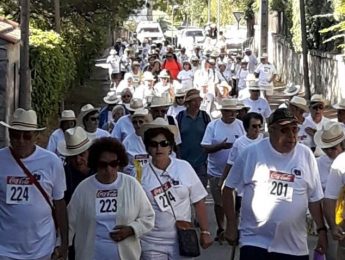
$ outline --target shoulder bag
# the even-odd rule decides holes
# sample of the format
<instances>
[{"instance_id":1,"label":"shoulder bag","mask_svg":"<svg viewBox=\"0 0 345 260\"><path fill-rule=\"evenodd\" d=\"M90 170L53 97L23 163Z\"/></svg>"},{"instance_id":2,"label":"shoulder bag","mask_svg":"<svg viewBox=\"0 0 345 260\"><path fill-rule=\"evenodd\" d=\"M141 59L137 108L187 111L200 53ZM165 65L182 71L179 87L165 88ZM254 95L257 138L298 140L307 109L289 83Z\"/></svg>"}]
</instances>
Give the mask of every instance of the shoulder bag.
<instances>
[{"instance_id":1,"label":"shoulder bag","mask_svg":"<svg viewBox=\"0 0 345 260\"><path fill-rule=\"evenodd\" d=\"M150 163L150 167L151 169L154 173L161 186L162 189L167 199L169 205L171 209L175 220L175 224L177 231L179 247L179 252L180 256L191 257L196 257L200 255L200 251L199 242L198 238L197 233L191 222L178 220L177 221L176 216L168 195L167 194L160 179Z\"/></svg>"}]
</instances>

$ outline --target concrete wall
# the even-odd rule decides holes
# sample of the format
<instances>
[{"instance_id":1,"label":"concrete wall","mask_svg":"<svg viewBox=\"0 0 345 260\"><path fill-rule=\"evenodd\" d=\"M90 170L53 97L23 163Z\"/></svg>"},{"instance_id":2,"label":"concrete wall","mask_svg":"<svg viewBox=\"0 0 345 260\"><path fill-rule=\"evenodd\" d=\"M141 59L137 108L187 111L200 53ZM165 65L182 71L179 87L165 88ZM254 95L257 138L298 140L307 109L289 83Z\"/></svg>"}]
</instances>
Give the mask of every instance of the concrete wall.
<instances>
[{"instance_id":1,"label":"concrete wall","mask_svg":"<svg viewBox=\"0 0 345 260\"><path fill-rule=\"evenodd\" d=\"M16 107L18 107L19 79L19 70L20 44L10 44L4 41L0 40L0 121L9 122L11 116ZM8 144L7 129L4 127L0 126L0 148Z\"/></svg>"},{"instance_id":2,"label":"concrete wall","mask_svg":"<svg viewBox=\"0 0 345 260\"><path fill-rule=\"evenodd\" d=\"M309 73L311 89L311 93L319 93L323 95L332 103L334 103L338 101L340 97L345 97L345 55L337 55L315 51L311 50L308 55ZM301 53L296 53L289 44L282 36L273 33L269 35L269 47L268 52L270 61L276 66L279 75L284 82L293 82L303 86L303 62Z\"/></svg>"}]
</instances>

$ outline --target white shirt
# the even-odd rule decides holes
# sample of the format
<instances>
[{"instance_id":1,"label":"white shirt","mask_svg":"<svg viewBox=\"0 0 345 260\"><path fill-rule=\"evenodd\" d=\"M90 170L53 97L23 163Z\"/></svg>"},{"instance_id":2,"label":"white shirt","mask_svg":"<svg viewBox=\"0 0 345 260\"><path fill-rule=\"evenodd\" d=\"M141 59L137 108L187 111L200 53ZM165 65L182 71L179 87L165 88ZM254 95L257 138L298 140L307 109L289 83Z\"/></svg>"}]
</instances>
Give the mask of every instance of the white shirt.
<instances>
[{"instance_id":1,"label":"white shirt","mask_svg":"<svg viewBox=\"0 0 345 260\"><path fill-rule=\"evenodd\" d=\"M119 73L120 71L120 57L117 55L111 55L107 57L106 63L109 64L109 72L110 74L115 73Z\"/></svg>"},{"instance_id":2,"label":"white shirt","mask_svg":"<svg viewBox=\"0 0 345 260\"><path fill-rule=\"evenodd\" d=\"M130 116L131 115L125 115L119 119L115 125L115 126L112 131L111 136L121 141L123 141L126 137L132 133L135 133L135 130L131 121Z\"/></svg>"},{"instance_id":3,"label":"white shirt","mask_svg":"<svg viewBox=\"0 0 345 260\"><path fill-rule=\"evenodd\" d=\"M251 139L246 136L248 135L244 135L236 139L230 152L227 160L227 164L233 165L236 159L243 151L246 148L250 145L258 142L262 140L263 136L264 135L260 133L258 137L255 139Z\"/></svg>"},{"instance_id":4,"label":"white shirt","mask_svg":"<svg viewBox=\"0 0 345 260\"><path fill-rule=\"evenodd\" d=\"M50 135L47 147L46 149L60 156L57 150L57 147L60 142L65 140L64 134L61 128L58 128Z\"/></svg>"},{"instance_id":5,"label":"white shirt","mask_svg":"<svg viewBox=\"0 0 345 260\"><path fill-rule=\"evenodd\" d=\"M246 80L247 76L249 73L250 72L246 69L240 68L237 73L236 75L238 82L237 86L239 90L241 90L247 88L246 84Z\"/></svg>"},{"instance_id":6,"label":"white shirt","mask_svg":"<svg viewBox=\"0 0 345 260\"><path fill-rule=\"evenodd\" d=\"M325 198L327 198L337 200L339 196L341 190L345 184L345 162L344 164L345 158L345 152L344 152L339 155L338 155L331 166L330 174L329 174L326 186L325 194Z\"/></svg>"},{"instance_id":7,"label":"white shirt","mask_svg":"<svg viewBox=\"0 0 345 260\"><path fill-rule=\"evenodd\" d=\"M276 75L276 70L273 64L266 64L260 63L255 70L255 73L259 73L259 85L262 86L273 86L273 82L269 82L269 81L275 73Z\"/></svg>"},{"instance_id":8,"label":"white shirt","mask_svg":"<svg viewBox=\"0 0 345 260\"><path fill-rule=\"evenodd\" d=\"M179 113L180 112L187 109L186 108L183 104L182 106L178 105L171 105L168 110L167 115L173 116L175 118Z\"/></svg>"},{"instance_id":9,"label":"white shirt","mask_svg":"<svg viewBox=\"0 0 345 260\"><path fill-rule=\"evenodd\" d=\"M1 167L0 178L0 218L2 223L7 223L0 225L0 256L4 256L16 259L34 259L48 255L52 253L54 249L56 241L56 233L51 209L41 193L33 184L29 184L28 178L21 168L17 164L12 156L8 147L0 149L0 163ZM47 193L51 200L59 200L63 199L66 188L65 174L62 162L55 154L36 145L35 151L29 156L21 160L28 169L38 180L41 185Z\"/></svg>"},{"instance_id":10,"label":"white shirt","mask_svg":"<svg viewBox=\"0 0 345 260\"><path fill-rule=\"evenodd\" d=\"M269 104L266 99L260 97L256 100L252 100L251 98L247 98L243 100L244 105L249 107L250 108L248 112L254 112L258 113L262 115L264 119L268 118L272 112Z\"/></svg>"},{"instance_id":11,"label":"white shirt","mask_svg":"<svg viewBox=\"0 0 345 260\"><path fill-rule=\"evenodd\" d=\"M318 158L317 159L317 163L320 176L321 184L324 191L326 188L327 180L330 172L331 166L334 160L330 158L326 155L323 155Z\"/></svg>"},{"instance_id":12,"label":"white shirt","mask_svg":"<svg viewBox=\"0 0 345 260\"><path fill-rule=\"evenodd\" d=\"M194 74L192 70L185 71L187 70L182 70L178 73L177 78L177 79L181 81L182 88L185 89L189 89L193 87L193 84Z\"/></svg>"},{"instance_id":13,"label":"white shirt","mask_svg":"<svg viewBox=\"0 0 345 260\"><path fill-rule=\"evenodd\" d=\"M244 59L248 62L248 69L250 73L253 73L254 72L256 67L257 67L258 61L257 63L257 59L253 54L249 55L251 56L245 55Z\"/></svg>"},{"instance_id":14,"label":"white shirt","mask_svg":"<svg viewBox=\"0 0 345 260\"><path fill-rule=\"evenodd\" d=\"M186 161L169 157L171 158L171 162L165 171L163 171L155 167L150 160L150 163L157 175L153 172L149 164L143 167L141 183L152 206L156 214L155 221L155 225L152 231L144 235L141 239L149 243L154 243L164 245L175 245L177 238L174 216L163 192L162 192L160 183L157 178L158 177L163 185L172 187L166 191L174 210L177 220L191 221L191 205L203 199L207 196L207 192L190 164Z\"/></svg>"},{"instance_id":15,"label":"white shirt","mask_svg":"<svg viewBox=\"0 0 345 260\"><path fill-rule=\"evenodd\" d=\"M235 119L231 124L227 124L223 122L221 118L215 120L210 122L207 126L201 145L210 145L217 144L223 142L227 137L227 142L234 144L235 140L243 135L245 135L245 131L243 127L242 121ZM208 156L208 164L207 166L209 175L217 177L220 177L222 174L227 161L228 155L231 149L223 149L214 153L210 153Z\"/></svg>"},{"instance_id":16,"label":"white shirt","mask_svg":"<svg viewBox=\"0 0 345 260\"><path fill-rule=\"evenodd\" d=\"M316 126L312 121L308 120L304 120L304 122L303 123L298 125L299 127L298 137L298 141L311 148L315 147L315 143L314 142L313 137L306 132L306 128L309 128L316 129Z\"/></svg>"},{"instance_id":17,"label":"white shirt","mask_svg":"<svg viewBox=\"0 0 345 260\"><path fill-rule=\"evenodd\" d=\"M129 162L127 166L125 167L124 172L131 175L132 176L136 176L138 171L142 171L142 167L148 163L149 156L147 152L141 136L139 136L135 133L132 133L125 138L123 142L124 147L125 147Z\"/></svg>"},{"instance_id":18,"label":"white shirt","mask_svg":"<svg viewBox=\"0 0 345 260\"><path fill-rule=\"evenodd\" d=\"M164 87L162 83L163 82L159 82L155 84L153 91L153 95L157 96L170 95L169 93L169 89L173 87L172 86L170 83L167 83ZM148 93L149 96L152 93Z\"/></svg>"},{"instance_id":19,"label":"white shirt","mask_svg":"<svg viewBox=\"0 0 345 260\"><path fill-rule=\"evenodd\" d=\"M92 140L93 140L104 137L110 137L110 135L108 131L98 128L97 129L96 131L92 133L88 132L86 132L88 136L89 139Z\"/></svg>"},{"instance_id":20,"label":"white shirt","mask_svg":"<svg viewBox=\"0 0 345 260\"><path fill-rule=\"evenodd\" d=\"M308 255L308 251L306 227L306 217L305 217L309 202L315 202L323 199L323 194L316 161L310 149L303 145L298 143L291 153L284 154L277 152L272 146L268 138L266 138L244 150L241 156L237 158L226 180L226 186L237 190L243 193L241 211L240 228L240 246L246 245L264 248L270 252L274 252L293 255Z\"/></svg>"}]
</instances>

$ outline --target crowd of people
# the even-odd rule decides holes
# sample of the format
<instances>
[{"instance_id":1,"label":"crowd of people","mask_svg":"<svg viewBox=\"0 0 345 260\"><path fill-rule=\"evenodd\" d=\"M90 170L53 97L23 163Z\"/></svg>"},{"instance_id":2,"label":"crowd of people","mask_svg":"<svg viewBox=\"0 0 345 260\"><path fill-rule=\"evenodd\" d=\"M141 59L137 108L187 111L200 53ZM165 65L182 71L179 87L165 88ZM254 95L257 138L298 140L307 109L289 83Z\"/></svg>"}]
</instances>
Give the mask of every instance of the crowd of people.
<instances>
[{"instance_id":1,"label":"crowd of people","mask_svg":"<svg viewBox=\"0 0 345 260\"><path fill-rule=\"evenodd\" d=\"M274 95L274 83L277 72L264 53L259 62L249 48L242 53L228 52L225 45L210 49L196 45L191 54L167 44L126 44L120 40L110 51L108 56L110 89L103 99L104 105L101 109L87 103L78 111L62 110L58 128L50 136L46 150L36 144L37 136L44 128L38 128L36 111L17 108L9 121L0 123L8 129L10 145L0 150L1 179L0 188L0 260L28 259L35 260L57 259L98 260L116 259L129 260L169 259L173 260L189 258L182 253L178 225L198 229L199 243L202 248L209 248L213 242L226 240L233 246L240 244L240 260L280 260L309 259L307 239L307 215L313 220L318 239L315 248L317 254L336 255L328 246L327 231L338 243L336 259L345 259L345 165L342 161L345 157L345 99L333 105L338 115L337 121L324 116L325 109L329 104L321 94L314 94L309 101L299 95L300 87L292 86L286 89L287 99L278 109L272 110L267 98ZM214 202L214 215L208 215L205 202L209 190ZM216 218L217 230L210 230L209 218Z\"/></svg>"}]
</instances>

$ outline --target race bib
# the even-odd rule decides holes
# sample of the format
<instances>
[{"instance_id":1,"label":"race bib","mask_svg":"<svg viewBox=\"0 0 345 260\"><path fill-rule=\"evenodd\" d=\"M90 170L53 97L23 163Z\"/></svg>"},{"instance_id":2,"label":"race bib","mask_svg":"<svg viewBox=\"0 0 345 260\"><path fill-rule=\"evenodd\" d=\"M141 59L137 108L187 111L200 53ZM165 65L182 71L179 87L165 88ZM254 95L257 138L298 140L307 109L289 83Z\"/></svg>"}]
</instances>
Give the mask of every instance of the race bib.
<instances>
[{"instance_id":1,"label":"race bib","mask_svg":"<svg viewBox=\"0 0 345 260\"><path fill-rule=\"evenodd\" d=\"M32 188L33 188L31 183L29 177L22 177L9 176L7 177L6 192L6 203L9 204L17 204L28 205L32 203Z\"/></svg>"},{"instance_id":2,"label":"race bib","mask_svg":"<svg viewBox=\"0 0 345 260\"><path fill-rule=\"evenodd\" d=\"M96 215L98 216L111 215L115 215L117 211L117 196L118 194L117 190L98 190L96 194Z\"/></svg>"},{"instance_id":3,"label":"race bib","mask_svg":"<svg viewBox=\"0 0 345 260\"><path fill-rule=\"evenodd\" d=\"M149 158L149 155L147 154L138 154L134 156L134 164L135 166L140 165L141 167L145 166L148 162Z\"/></svg>"},{"instance_id":4,"label":"race bib","mask_svg":"<svg viewBox=\"0 0 345 260\"><path fill-rule=\"evenodd\" d=\"M269 196L276 198L274 199L282 200L290 202L292 201L293 191L292 183L293 184L295 179L295 175L291 174L274 171L270 171L269 174L269 183L268 187L269 187L268 193L269 191Z\"/></svg>"},{"instance_id":5,"label":"race bib","mask_svg":"<svg viewBox=\"0 0 345 260\"><path fill-rule=\"evenodd\" d=\"M158 187L152 190L151 193L153 195L154 199L156 202L161 211L166 211L170 209L171 209L169 202L173 208L177 206L180 202L180 200L176 193L173 186L170 181L169 181L162 185L164 187Z\"/></svg>"}]
</instances>

